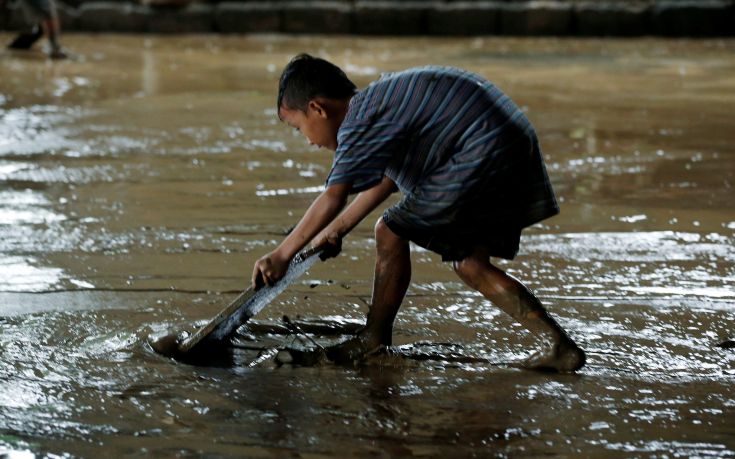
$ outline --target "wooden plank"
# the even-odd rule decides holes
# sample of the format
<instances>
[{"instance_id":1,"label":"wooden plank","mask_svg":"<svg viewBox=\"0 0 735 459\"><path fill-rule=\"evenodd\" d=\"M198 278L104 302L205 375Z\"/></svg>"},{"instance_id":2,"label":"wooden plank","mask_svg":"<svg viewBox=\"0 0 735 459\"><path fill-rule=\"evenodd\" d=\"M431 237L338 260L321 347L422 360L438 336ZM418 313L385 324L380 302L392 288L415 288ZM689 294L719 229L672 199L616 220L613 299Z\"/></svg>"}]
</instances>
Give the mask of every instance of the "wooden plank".
<instances>
[{"instance_id":1,"label":"wooden plank","mask_svg":"<svg viewBox=\"0 0 735 459\"><path fill-rule=\"evenodd\" d=\"M196 346L209 336L224 322L240 313L241 308L245 307L252 298L261 290L250 287L241 293L226 307L221 311L211 320L190 336L185 339L178 344L178 351L182 354L190 353ZM321 253L321 248L311 248L296 255L289 266L289 270L297 264L302 263L308 259ZM243 324L251 316L246 314L241 314ZM273 288L284 280L282 279L273 286L265 286L264 289Z\"/></svg>"}]
</instances>

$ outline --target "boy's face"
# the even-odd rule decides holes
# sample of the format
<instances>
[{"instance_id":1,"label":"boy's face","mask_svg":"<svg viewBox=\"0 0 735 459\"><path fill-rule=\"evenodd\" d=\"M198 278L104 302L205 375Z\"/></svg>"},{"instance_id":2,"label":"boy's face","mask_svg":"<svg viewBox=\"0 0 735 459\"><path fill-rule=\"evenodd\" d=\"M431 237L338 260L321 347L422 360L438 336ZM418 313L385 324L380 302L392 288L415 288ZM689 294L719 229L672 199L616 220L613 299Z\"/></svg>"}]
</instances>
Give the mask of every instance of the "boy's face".
<instances>
[{"instance_id":1,"label":"boy's face","mask_svg":"<svg viewBox=\"0 0 735 459\"><path fill-rule=\"evenodd\" d=\"M337 133L341 120L329 113L326 106L316 101L310 101L306 108L305 112L298 109L290 109L284 106L280 107L280 116L282 120L292 127L298 130L306 137L310 144L318 146L319 148L324 147L334 151L337 147Z\"/></svg>"}]
</instances>

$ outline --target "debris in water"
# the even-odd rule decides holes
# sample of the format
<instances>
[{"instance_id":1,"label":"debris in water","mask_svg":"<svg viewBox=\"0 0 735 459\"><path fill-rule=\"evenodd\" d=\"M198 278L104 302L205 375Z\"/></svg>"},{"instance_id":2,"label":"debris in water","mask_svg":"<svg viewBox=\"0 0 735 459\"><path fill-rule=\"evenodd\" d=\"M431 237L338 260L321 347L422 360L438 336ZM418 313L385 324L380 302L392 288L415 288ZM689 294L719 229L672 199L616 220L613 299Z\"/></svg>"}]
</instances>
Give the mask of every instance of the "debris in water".
<instances>
[{"instance_id":1,"label":"debris in water","mask_svg":"<svg viewBox=\"0 0 735 459\"><path fill-rule=\"evenodd\" d=\"M178 331L169 329L166 332L159 335L155 335L149 336L148 341L153 350L160 354L170 358L175 358L179 357L180 353L178 346L182 339L182 333Z\"/></svg>"}]
</instances>

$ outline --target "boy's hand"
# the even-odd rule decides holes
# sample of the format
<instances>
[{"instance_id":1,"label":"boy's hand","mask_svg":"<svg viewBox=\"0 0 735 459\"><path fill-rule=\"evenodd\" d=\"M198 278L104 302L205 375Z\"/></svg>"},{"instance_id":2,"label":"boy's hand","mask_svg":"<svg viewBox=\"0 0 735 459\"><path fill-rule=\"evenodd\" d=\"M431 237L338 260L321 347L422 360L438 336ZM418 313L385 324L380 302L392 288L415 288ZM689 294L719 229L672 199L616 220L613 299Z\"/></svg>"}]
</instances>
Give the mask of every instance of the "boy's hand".
<instances>
[{"instance_id":1,"label":"boy's hand","mask_svg":"<svg viewBox=\"0 0 735 459\"><path fill-rule=\"evenodd\" d=\"M317 248L322 248L322 252L319 256L322 261L335 257L341 252L342 244L342 237L335 232L327 232L323 231L314 238L312 243L312 247Z\"/></svg>"},{"instance_id":2,"label":"boy's hand","mask_svg":"<svg viewBox=\"0 0 735 459\"><path fill-rule=\"evenodd\" d=\"M285 275L291 260L283 256L279 252L274 251L258 259L254 265L251 282L254 289L259 289L265 285L272 286Z\"/></svg>"}]
</instances>

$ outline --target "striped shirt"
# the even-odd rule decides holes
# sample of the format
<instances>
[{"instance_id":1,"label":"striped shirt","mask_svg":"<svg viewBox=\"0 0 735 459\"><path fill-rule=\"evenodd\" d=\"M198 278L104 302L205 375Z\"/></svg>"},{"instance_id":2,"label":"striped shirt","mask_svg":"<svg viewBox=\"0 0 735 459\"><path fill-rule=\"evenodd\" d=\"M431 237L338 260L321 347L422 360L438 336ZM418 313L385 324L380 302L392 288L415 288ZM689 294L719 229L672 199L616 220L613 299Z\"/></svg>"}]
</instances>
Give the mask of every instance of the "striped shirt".
<instances>
[{"instance_id":1,"label":"striped shirt","mask_svg":"<svg viewBox=\"0 0 735 459\"><path fill-rule=\"evenodd\" d=\"M352 192L360 192L379 183L384 175L390 177L404 194L403 200L386 212L385 217L407 226L428 230L455 225L495 225L499 222L521 228L558 213L558 207L547 175L534 130L521 110L499 89L481 76L461 69L430 66L386 74L353 97L337 135L338 143L333 165L325 184L352 183Z\"/></svg>"}]
</instances>

